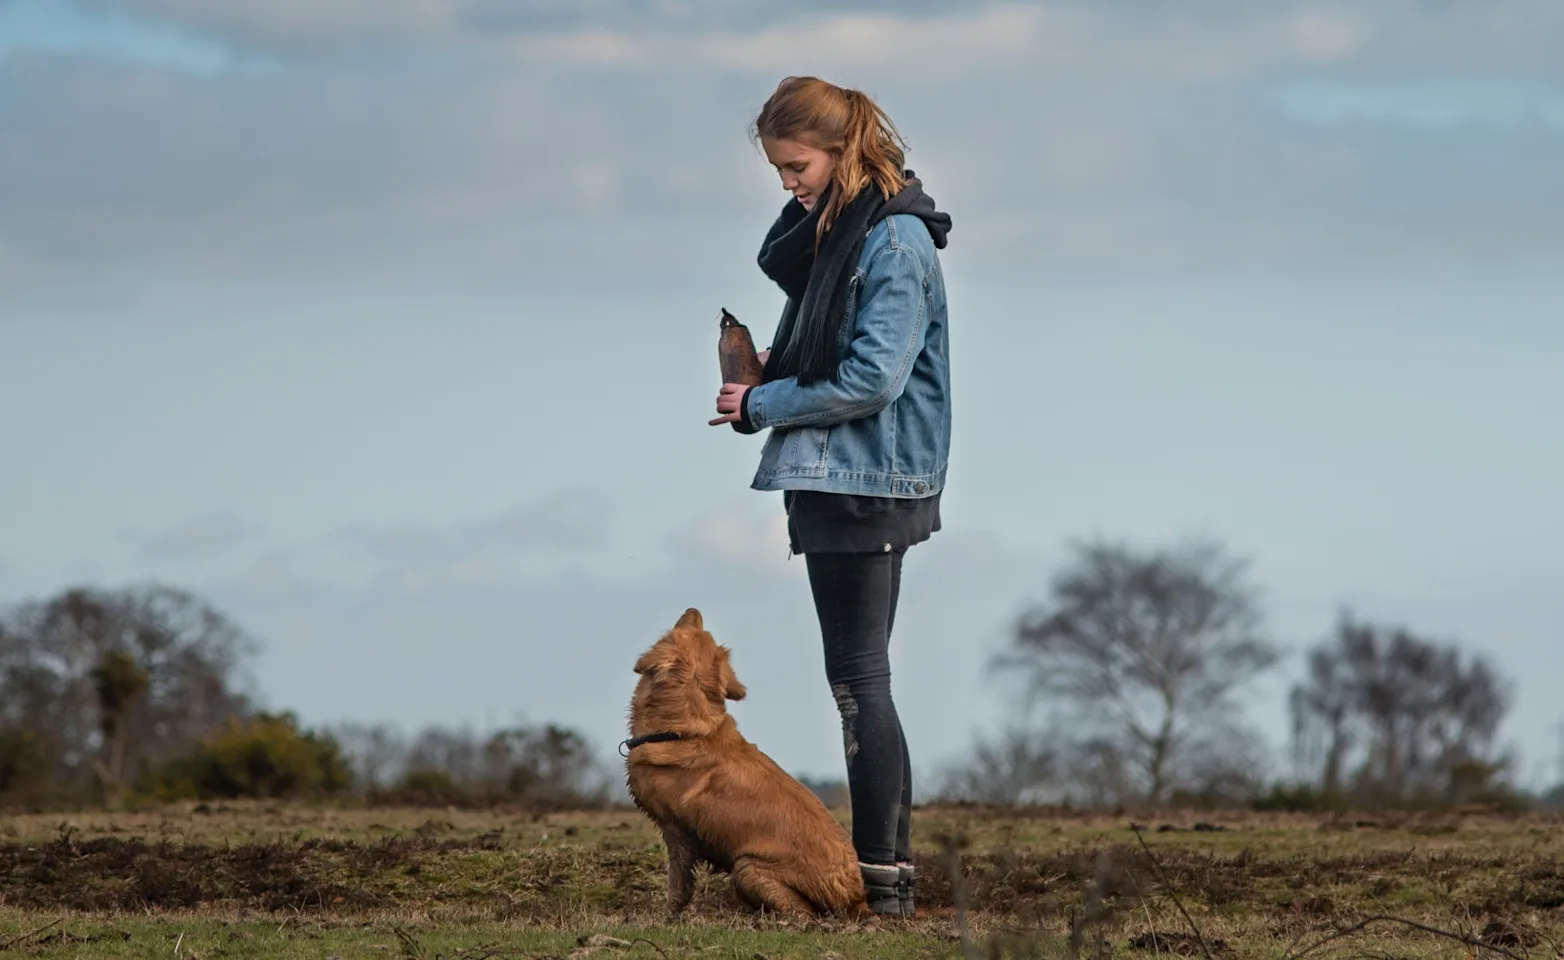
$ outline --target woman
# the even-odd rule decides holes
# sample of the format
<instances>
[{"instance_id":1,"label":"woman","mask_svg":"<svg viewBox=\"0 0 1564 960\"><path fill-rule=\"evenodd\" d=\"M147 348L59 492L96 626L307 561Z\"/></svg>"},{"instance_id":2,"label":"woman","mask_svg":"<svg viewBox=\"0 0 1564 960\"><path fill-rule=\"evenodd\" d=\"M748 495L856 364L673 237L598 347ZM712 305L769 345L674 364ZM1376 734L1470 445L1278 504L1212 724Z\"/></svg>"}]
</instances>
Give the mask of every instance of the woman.
<instances>
[{"instance_id":1,"label":"woman","mask_svg":"<svg viewBox=\"0 0 1564 960\"><path fill-rule=\"evenodd\" d=\"M792 197L766 236L757 262L788 296L771 348L761 354L765 370L760 386L722 385L712 425L730 423L743 434L770 428L752 487L783 492L792 552L804 554L823 641L827 676L841 715L852 811L852 836L873 911L910 917L914 904L910 837L911 781L908 751L890 689L889 645L905 551L940 529L939 502L946 475L951 427L945 292L939 258L951 223L903 165L905 147L888 117L867 95L814 78L787 78L761 108L752 131Z\"/></svg>"}]
</instances>

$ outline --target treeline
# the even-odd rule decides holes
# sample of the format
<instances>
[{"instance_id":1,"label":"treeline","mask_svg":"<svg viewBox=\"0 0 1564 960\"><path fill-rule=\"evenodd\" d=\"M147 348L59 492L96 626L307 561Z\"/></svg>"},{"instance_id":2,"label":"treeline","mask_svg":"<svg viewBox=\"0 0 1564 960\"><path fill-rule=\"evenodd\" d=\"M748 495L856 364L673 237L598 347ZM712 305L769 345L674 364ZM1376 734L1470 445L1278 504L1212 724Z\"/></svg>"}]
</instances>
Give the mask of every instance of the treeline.
<instances>
[{"instance_id":1,"label":"treeline","mask_svg":"<svg viewBox=\"0 0 1564 960\"><path fill-rule=\"evenodd\" d=\"M992 678L1014 682L1020 720L996 736L978 741L965 761L943 771L942 797L1002 804L1037 802L1083 805L1168 804L1304 810L1444 806L1475 803L1506 806L1559 805L1564 789L1527 797L1514 783L1514 757L1499 744L1499 730L1512 705L1513 685L1486 658L1398 625L1368 623L1344 610L1327 636L1303 651L1303 674L1287 695L1293 732L1285 766L1271 761L1275 749L1257 734L1239 705L1243 695L1278 668L1288 652L1270 632L1246 563L1213 542L1189 542L1151 550L1101 542L1076 546L1074 558L1050 584L1047 598L1017 620L1008 647L986 665Z\"/></svg>"},{"instance_id":2,"label":"treeline","mask_svg":"<svg viewBox=\"0 0 1564 960\"><path fill-rule=\"evenodd\" d=\"M1082 806L1218 806L1302 810L1432 807L1460 804L1564 807L1564 785L1534 797L1517 788L1514 757L1498 740L1513 700L1513 683L1482 656L1406 627L1366 622L1347 611L1306 650L1286 698L1293 731L1284 751L1259 736L1241 705L1259 682L1274 675L1292 652L1271 633L1246 563L1210 541L1144 549L1101 542L1077 547L1038 603L1016 620L1008 645L986 664L987 677L1016 696L1013 722L919 785L920 800ZM162 585L122 590L82 588L0 609L0 806L43 806L188 798L349 798L360 803L588 807L626 801L622 779L610 756L576 731L550 724L488 730L431 728L407 734L383 724L304 728L291 713L263 710L248 683L247 667L259 646L238 625L191 593ZM807 782L827 802L846 804L842 782Z\"/></svg>"},{"instance_id":3,"label":"treeline","mask_svg":"<svg viewBox=\"0 0 1564 960\"><path fill-rule=\"evenodd\" d=\"M366 803L465 805L506 803L542 807L589 807L615 798L613 778L582 735L554 725L509 727L487 732L431 728L407 737L389 726L344 725L334 729L304 729L290 712L268 712L257 705L244 669L259 645L222 613L186 591L160 586L123 590L73 588L47 600L24 602L0 612L0 805L37 807L182 799L351 797Z\"/></svg>"}]
</instances>

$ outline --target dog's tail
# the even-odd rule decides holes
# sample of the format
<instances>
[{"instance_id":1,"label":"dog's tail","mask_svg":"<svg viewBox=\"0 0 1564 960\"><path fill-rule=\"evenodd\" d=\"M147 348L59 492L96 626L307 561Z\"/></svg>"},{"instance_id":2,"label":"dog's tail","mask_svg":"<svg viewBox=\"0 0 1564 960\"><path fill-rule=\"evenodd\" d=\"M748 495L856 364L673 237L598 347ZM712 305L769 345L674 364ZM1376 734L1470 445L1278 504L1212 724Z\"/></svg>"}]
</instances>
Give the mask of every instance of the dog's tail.
<instances>
[{"instance_id":1,"label":"dog's tail","mask_svg":"<svg viewBox=\"0 0 1564 960\"><path fill-rule=\"evenodd\" d=\"M838 870L812 877L811 889L797 891L813 904L818 912L850 919L867 917L871 912L867 904L866 893L861 874L854 861L844 870Z\"/></svg>"}]
</instances>

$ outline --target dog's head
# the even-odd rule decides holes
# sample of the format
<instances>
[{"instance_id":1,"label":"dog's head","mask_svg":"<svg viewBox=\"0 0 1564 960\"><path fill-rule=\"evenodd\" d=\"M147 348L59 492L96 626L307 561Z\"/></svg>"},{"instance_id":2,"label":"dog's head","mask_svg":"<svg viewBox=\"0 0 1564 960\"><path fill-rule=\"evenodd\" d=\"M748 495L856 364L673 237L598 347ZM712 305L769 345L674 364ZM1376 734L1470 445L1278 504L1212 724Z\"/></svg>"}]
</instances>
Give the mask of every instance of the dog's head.
<instances>
[{"instance_id":1,"label":"dog's head","mask_svg":"<svg viewBox=\"0 0 1564 960\"><path fill-rule=\"evenodd\" d=\"M667 709L681 704L690 714L725 714L724 700L742 700L748 693L733 671L728 649L716 643L711 634L705 630L702 615L698 609L689 608L679 619L674 626L638 659L634 668L640 678L636 687L635 707L655 707Z\"/></svg>"}]
</instances>

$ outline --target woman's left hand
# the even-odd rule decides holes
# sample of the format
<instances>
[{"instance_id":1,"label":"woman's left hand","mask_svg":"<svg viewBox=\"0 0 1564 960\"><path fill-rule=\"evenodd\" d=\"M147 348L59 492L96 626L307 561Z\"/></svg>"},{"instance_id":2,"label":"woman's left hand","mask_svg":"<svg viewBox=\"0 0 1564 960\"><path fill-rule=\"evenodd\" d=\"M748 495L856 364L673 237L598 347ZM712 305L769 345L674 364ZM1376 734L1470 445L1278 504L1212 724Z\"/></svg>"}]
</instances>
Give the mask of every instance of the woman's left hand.
<instances>
[{"instance_id":1,"label":"woman's left hand","mask_svg":"<svg viewBox=\"0 0 1564 960\"><path fill-rule=\"evenodd\" d=\"M709 425L713 426L740 421L744 396L750 388L745 384L726 383L721 388L717 397L716 406L717 411L721 416L709 421Z\"/></svg>"}]
</instances>

